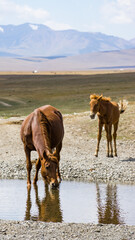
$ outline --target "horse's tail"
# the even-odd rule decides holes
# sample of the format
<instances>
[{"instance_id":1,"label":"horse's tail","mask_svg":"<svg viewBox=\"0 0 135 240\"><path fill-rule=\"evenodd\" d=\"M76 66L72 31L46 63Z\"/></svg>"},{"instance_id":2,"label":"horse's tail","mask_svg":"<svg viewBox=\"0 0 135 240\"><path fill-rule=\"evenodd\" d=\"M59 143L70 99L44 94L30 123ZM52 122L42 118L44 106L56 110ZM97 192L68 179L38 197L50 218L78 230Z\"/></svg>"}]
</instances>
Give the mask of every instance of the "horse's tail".
<instances>
[{"instance_id":1,"label":"horse's tail","mask_svg":"<svg viewBox=\"0 0 135 240\"><path fill-rule=\"evenodd\" d=\"M119 111L121 115L124 111L125 113L126 107L127 109L128 101L126 100L120 100L119 104L118 102L119 107Z\"/></svg>"}]
</instances>

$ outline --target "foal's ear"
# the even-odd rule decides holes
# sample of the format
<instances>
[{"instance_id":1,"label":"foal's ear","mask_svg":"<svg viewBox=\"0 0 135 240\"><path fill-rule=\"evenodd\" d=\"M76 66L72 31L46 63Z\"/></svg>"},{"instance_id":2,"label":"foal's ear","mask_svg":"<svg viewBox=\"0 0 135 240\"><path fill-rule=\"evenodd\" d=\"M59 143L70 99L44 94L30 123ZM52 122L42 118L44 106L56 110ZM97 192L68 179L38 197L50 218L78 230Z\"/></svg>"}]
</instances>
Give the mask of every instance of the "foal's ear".
<instances>
[{"instance_id":1,"label":"foal's ear","mask_svg":"<svg viewBox=\"0 0 135 240\"><path fill-rule=\"evenodd\" d=\"M98 97L98 101L100 101L102 99L103 95L102 95Z\"/></svg>"}]
</instances>

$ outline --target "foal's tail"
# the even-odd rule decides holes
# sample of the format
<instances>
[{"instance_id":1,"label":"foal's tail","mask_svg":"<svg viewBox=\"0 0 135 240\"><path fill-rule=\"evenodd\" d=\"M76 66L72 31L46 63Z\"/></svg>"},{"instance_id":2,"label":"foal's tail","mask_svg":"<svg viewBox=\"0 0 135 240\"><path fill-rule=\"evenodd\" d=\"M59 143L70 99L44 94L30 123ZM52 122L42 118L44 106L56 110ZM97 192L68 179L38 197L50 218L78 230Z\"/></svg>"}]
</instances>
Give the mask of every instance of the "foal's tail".
<instances>
[{"instance_id":1,"label":"foal's tail","mask_svg":"<svg viewBox=\"0 0 135 240\"><path fill-rule=\"evenodd\" d=\"M123 112L125 112L126 108L127 108L128 102L127 100L120 100L118 104L119 106L119 110L121 115Z\"/></svg>"}]
</instances>

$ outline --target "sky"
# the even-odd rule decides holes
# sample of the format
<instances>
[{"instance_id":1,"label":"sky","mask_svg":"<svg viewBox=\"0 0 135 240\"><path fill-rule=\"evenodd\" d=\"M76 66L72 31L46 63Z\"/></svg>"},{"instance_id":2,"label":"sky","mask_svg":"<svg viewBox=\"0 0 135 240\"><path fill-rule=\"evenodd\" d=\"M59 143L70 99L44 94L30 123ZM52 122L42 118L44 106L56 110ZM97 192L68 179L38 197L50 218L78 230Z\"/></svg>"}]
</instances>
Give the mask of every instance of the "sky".
<instances>
[{"instance_id":1,"label":"sky","mask_svg":"<svg viewBox=\"0 0 135 240\"><path fill-rule=\"evenodd\" d=\"M108 35L112 35L123 38L129 40L135 38L135 0L0 0L0 25L14 24L17 25L25 23L44 24L55 30L59 30L74 29L79 31L88 32L100 32L104 33ZM0 26L0 31L2 29Z\"/></svg>"}]
</instances>

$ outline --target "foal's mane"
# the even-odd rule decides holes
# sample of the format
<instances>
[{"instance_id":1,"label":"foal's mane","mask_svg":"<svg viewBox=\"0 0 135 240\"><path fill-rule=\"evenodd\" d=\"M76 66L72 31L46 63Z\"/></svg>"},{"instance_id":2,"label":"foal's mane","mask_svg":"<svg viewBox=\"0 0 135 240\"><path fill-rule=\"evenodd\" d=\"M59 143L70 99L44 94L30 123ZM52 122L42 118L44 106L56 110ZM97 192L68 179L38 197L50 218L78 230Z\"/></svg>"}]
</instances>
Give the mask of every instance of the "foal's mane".
<instances>
[{"instance_id":1,"label":"foal's mane","mask_svg":"<svg viewBox=\"0 0 135 240\"><path fill-rule=\"evenodd\" d=\"M90 97L91 101L92 99L96 99L96 100L101 97L102 100L108 102L112 101L111 100L111 98L109 97L103 97L102 95L102 97L99 95L94 94L90 95Z\"/></svg>"}]
</instances>

